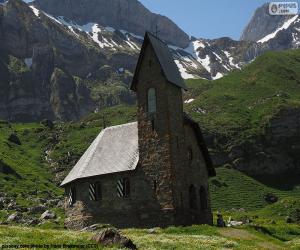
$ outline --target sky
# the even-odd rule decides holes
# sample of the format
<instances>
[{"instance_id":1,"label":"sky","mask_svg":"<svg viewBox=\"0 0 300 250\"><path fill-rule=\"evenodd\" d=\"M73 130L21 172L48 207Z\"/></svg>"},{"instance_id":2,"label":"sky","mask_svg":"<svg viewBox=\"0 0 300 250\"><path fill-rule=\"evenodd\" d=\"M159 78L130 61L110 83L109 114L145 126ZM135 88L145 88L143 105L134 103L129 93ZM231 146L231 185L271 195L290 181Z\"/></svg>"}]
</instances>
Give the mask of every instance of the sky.
<instances>
[{"instance_id":1,"label":"sky","mask_svg":"<svg viewBox=\"0 0 300 250\"><path fill-rule=\"evenodd\" d=\"M138 0L152 12L167 16L189 35L198 38L205 38L212 39L226 36L238 40L243 30L250 20L256 9L265 3L271 1L263 0Z\"/></svg>"}]
</instances>

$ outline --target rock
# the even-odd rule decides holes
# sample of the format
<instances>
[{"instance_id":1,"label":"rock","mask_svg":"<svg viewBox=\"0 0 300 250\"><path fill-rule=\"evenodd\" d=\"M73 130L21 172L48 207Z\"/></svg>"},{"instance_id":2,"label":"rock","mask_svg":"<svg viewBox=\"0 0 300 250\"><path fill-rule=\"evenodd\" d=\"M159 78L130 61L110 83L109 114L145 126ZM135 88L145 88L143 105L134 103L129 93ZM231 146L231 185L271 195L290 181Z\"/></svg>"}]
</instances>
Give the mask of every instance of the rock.
<instances>
[{"instance_id":1,"label":"rock","mask_svg":"<svg viewBox=\"0 0 300 250\"><path fill-rule=\"evenodd\" d=\"M15 201L11 201L7 206L7 209L10 210L14 210L18 207L17 206Z\"/></svg>"},{"instance_id":2,"label":"rock","mask_svg":"<svg viewBox=\"0 0 300 250\"><path fill-rule=\"evenodd\" d=\"M51 120L47 119L43 119L45 120L42 120L41 124L44 125L44 126L49 128L52 129L54 128L54 124Z\"/></svg>"},{"instance_id":3,"label":"rock","mask_svg":"<svg viewBox=\"0 0 300 250\"><path fill-rule=\"evenodd\" d=\"M7 218L7 222L17 222L21 220L22 218L22 214L18 212L16 212L12 214Z\"/></svg>"},{"instance_id":4,"label":"rock","mask_svg":"<svg viewBox=\"0 0 300 250\"><path fill-rule=\"evenodd\" d=\"M148 233L151 234L155 234L156 232L156 228L152 228L148 230Z\"/></svg>"},{"instance_id":5,"label":"rock","mask_svg":"<svg viewBox=\"0 0 300 250\"><path fill-rule=\"evenodd\" d=\"M49 210L46 210L41 216L40 218L43 220L54 219L56 217L55 213Z\"/></svg>"},{"instance_id":6,"label":"rock","mask_svg":"<svg viewBox=\"0 0 300 250\"><path fill-rule=\"evenodd\" d=\"M69 0L52 0L50 3L43 0L36 0L34 3L38 8L54 16L63 16L68 19L78 23L88 23L92 22L97 23L104 27L108 26L120 30L125 30L140 36L143 36L146 30L153 32L157 24L160 31L160 38L182 48L188 47L189 41L189 36L167 17L152 13L147 9L138 1L126 0L118 1L120 0L93 0L89 1L81 0L77 0L75 4L70 5Z\"/></svg>"},{"instance_id":7,"label":"rock","mask_svg":"<svg viewBox=\"0 0 300 250\"><path fill-rule=\"evenodd\" d=\"M82 229L81 231L88 231L93 232L99 230L103 230L104 228L108 228L112 225L106 224L96 224L89 226Z\"/></svg>"},{"instance_id":8,"label":"rock","mask_svg":"<svg viewBox=\"0 0 300 250\"><path fill-rule=\"evenodd\" d=\"M64 200L60 200L57 204L56 207L60 208L64 208L65 204L65 201Z\"/></svg>"},{"instance_id":9,"label":"rock","mask_svg":"<svg viewBox=\"0 0 300 250\"><path fill-rule=\"evenodd\" d=\"M21 142L18 136L14 133L10 134L10 135L8 139L9 141L15 144L20 145L21 145Z\"/></svg>"},{"instance_id":10,"label":"rock","mask_svg":"<svg viewBox=\"0 0 300 250\"><path fill-rule=\"evenodd\" d=\"M225 227L226 225L224 220L223 219L222 215L221 214L217 214L217 218L218 216L217 221L217 227Z\"/></svg>"},{"instance_id":11,"label":"rock","mask_svg":"<svg viewBox=\"0 0 300 250\"><path fill-rule=\"evenodd\" d=\"M276 195L269 193L265 195L264 198L266 202L270 204L274 203L278 201L278 197Z\"/></svg>"},{"instance_id":12,"label":"rock","mask_svg":"<svg viewBox=\"0 0 300 250\"><path fill-rule=\"evenodd\" d=\"M30 219L24 223L26 224L24 225L33 226L38 225L40 222L38 219L34 218L35 219Z\"/></svg>"},{"instance_id":13,"label":"rock","mask_svg":"<svg viewBox=\"0 0 300 250\"><path fill-rule=\"evenodd\" d=\"M91 240L95 241L99 244L105 246L109 246L118 245L122 248L135 249L137 249L136 245L128 238L124 236L121 235L116 229L108 228L95 235L91 238Z\"/></svg>"},{"instance_id":14,"label":"rock","mask_svg":"<svg viewBox=\"0 0 300 250\"><path fill-rule=\"evenodd\" d=\"M28 212L32 214L33 213L39 213L43 212L47 210L47 207L44 205L39 205L32 207L28 208Z\"/></svg>"}]
</instances>

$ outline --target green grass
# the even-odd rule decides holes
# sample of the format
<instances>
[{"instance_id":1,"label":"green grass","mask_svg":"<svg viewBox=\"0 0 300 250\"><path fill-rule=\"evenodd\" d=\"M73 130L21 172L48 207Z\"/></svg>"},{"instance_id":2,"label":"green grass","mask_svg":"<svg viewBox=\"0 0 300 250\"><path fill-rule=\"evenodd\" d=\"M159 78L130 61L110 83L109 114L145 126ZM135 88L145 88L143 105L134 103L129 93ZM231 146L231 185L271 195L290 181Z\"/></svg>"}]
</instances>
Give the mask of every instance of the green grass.
<instances>
[{"instance_id":1,"label":"green grass","mask_svg":"<svg viewBox=\"0 0 300 250\"><path fill-rule=\"evenodd\" d=\"M269 233L273 229L265 230L259 230L249 226L237 228L220 228L204 225L196 225L188 227L171 227L163 229L155 228L155 233L149 233L148 229L126 229L121 231L122 234L132 239L139 249L174 249L178 250L185 249L189 250L200 249L275 249L299 249L300 243L298 239L298 235L291 236L289 240L280 240L275 234L279 232L292 230L295 225L287 225L285 229L273 226L274 233ZM93 234L88 232L74 232L74 231L28 228L0 226L0 245L9 244L25 244L29 245L33 244L48 245L86 245L95 244L90 240ZM90 249L119 249L119 246L111 247L94 246ZM79 250L84 247L78 247ZM54 250L54 247L49 248Z\"/></svg>"},{"instance_id":2,"label":"green grass","mask_svg":"<svg viewBox=\"0 0 300 250\"><path fill-rule=\"evenodd\" d=\"M0 186L1 192L4 192L11 196L16 197L21 205L29 205L33 203L30 194L38 190L37 197L49 197L49 192L54 197L62 196L62 190L57 187L52 181L52 175L50 174L49 167L45 164L44 157L44 151L47 144L47 140L43 140L39 135L40 132L47 129L38 124L13 124L2 122L0 125L0 160L9 167L9 174L0 172ZM22 144L18 145L8 141L8 138L11 133L16 133L20 139Z\"/></svg>"},{"instance_id":3,"label":"green grass","mask_svg":"<svg viewBox=\"0 0 300 250\"><path fill-rule=\"evenodd\" d=\"M226 210L234 208L237 209L243 208L247 210L256 210L264 207L268 205L264 198L265 195L269 193L276 195L279 199L290 198L295 198L300 199L300 180L299 176L292 175L288 176L275 177L269 176L254 179L235 169L224 167L216 169L217 173L216 177L210 179L210 190L212 198L212 206L214 210Z\"/></svg>"},{"instance_id":4,"label":"green grass","mask_svg":"<svg viewBox=\"0 0 300 250\"><path fill-rule=\"evenodd\" d=\"M187 84L192 93L188 95L196 100L188 105L186 109L202 126L207 131L214 133L230 136L231 140L238 142L257 135L262 134L270 119L280 110L285 108L300 107L300 50L289 50L281 52L268 52L258 58L252 63L240 71L236 71L216 81L200 80L188 80ZM197 107L205 110L206 113L196 112Z\"/></svg>"}]
</instances>

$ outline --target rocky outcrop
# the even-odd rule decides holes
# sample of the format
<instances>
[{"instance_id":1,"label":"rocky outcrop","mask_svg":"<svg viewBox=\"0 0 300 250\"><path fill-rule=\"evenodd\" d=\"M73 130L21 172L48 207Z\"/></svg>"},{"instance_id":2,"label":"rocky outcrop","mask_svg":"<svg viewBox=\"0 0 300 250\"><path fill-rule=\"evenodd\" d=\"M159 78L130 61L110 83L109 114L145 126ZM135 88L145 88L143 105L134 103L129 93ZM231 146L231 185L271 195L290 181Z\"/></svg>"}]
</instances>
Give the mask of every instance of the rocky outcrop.
<instances>
[{"instance_id":1,"label":"rocky outcrop","mask_svg":"<svg viewBox=\"0 0 300 250\"><path fill-rule=\"evenodd\" d=\"M276 30L278 28L288 19L290 18L290 16L284 15L270 15L269 12L269 3L267 3L262 6L256 10L249 23L245 28L241 36L240 40L249 41L257 41Z\"/></svg>"},{"instance_id":2,"label":"rocky outcrop","mask_svg":"<svg viewBox=\"0 0 300 250\"><path fill-rule=\"evenodd\" d=\"M220 138L216 135L210 137L209 143L211 148L215 149L214 153L212 154L215 165L228 165L253 176L266 175L278 175L288 173L300 173L300 148L299 144L300 140L300 108L291 108L289 109L284 109L279 112L269 121L269 125L265 129L265 133L257 138L253 138L250 140L238 145L230 145L225 151L220 148L220 142L224 145L228 144L230 138Z\"/></svg>"},{"instance_id":3,"label":"rocky outcrop","mask_svg":"<svg viewBox=\"0 0 300 250\"><path fill-rule=\"evenodd\" d=\"M157 25L160 32L160 37L172 44L182 47L188 46L189 42L189 36L167 17L152 13L147 9L137 0L92 0L88 1L82 0L54 0L50 1L44 0L36 0L33 4L45 12L57 17L61 16L74 21L81 25L84 25L88 23L97 23L104 27L108 26L116 29L123 30L142 36L144 35L145 31L150 31L154 32Z\"/></svg>"}]
</instances>

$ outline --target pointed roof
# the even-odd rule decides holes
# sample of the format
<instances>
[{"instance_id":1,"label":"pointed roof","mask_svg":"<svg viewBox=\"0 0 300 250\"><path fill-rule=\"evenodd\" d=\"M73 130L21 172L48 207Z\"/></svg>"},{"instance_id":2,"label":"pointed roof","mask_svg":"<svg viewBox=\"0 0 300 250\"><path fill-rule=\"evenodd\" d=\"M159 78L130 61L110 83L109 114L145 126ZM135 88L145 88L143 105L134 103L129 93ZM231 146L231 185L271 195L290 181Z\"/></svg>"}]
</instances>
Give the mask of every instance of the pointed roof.
<instances>
[{"instance_id":1,"label":"pointed roof","mask_svg":"<svg viewBox=\"0 0 300 250\"><path fill-rule=\"evenodd\" d=\"M101 132L93 142L67 176L61 184L63 186L73 181L78 179L101 175L126 171L135 170L139 160L138 141L138 133L137 122L136 122L110 127L103 130Z\"/></svg>"},{"instance_id":2,"label":"pointed roof","mask_svg":"<svg viewBox=\"0 0 300 250\"><path fill-rule=\"evenodd\" d=\"M209 176L212 177L216 176L216 172L211 158L206 144L204 139L202 131L198 123L191 118L188 114L184 113L184 121L185 123L190 125L193 129L197 140L198 145L202 153L207 167L208 173Z\"/></svg>"},{"instance_id":3,"label":"pointed roof","mask_svg":"<svg viewBox=\"0 0 300 250\"><path fill-rule=\"evenodd\" d=\"M148 32L146 32L140 54L137 64L132 83L131 84L130 89L134 91L136 91L137 79L138 75L146 48L148 44L151 44L155 54L158 60L166 78L169 82L177 86L186 90L187 89L178 69L177 65L175 64L174 59L166 43L156 37L152 34Z\"/></svg>"}]
</instances>

